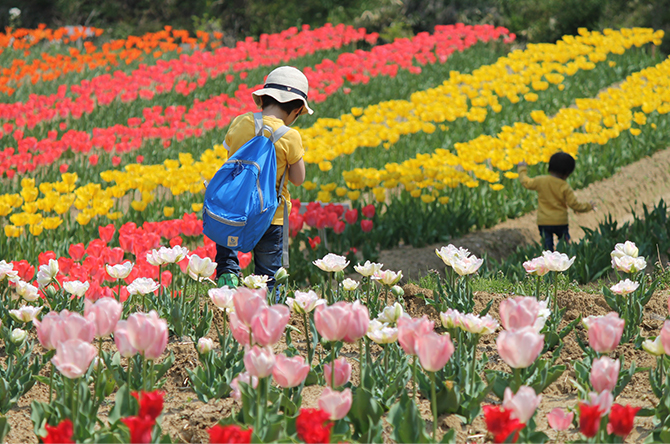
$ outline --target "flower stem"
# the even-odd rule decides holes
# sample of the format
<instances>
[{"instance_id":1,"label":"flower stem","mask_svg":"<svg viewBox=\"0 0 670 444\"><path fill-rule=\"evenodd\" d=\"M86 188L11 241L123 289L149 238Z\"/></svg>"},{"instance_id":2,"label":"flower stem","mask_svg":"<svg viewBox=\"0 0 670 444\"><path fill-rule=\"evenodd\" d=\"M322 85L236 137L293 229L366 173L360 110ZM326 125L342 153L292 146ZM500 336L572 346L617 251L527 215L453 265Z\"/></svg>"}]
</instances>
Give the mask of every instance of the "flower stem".
<instances>
[{"instance_id":1,"label":"flower stem","mask_svg":"<svg viewBox=\"0 0 670 444\"><path fill-rule=\"evenodd\" d=\"M53 389L53 376L55 371L55 367L52 361L49 379L49 403L50 405L52 401Z\"/></svg>"},{"instance_id":2,"label":"flower stem","mask_svg":"<svg viewBox=\"0 0 670 444\"><path fill-rule=\"evenodd\" d=\"M335 342L334 342L332 343L331 344L331 388L334 389L335 387L335 383L334 385L335 379Z\"/></svg>"},{"instance_id":3,"label":"flower stem","mask_svg":"<svg viewBox=\"0 0 670 444\"><path fill-rule=\"evenodd\" d=\"M538 301L540 300L540 286L541 278L538 274L536 277L536 283L535 296Z\"/></svg>"},{"instance_id":4,"label":"flower stem","mask_svg":"<svg viewBox=\"0 0 670 444\"><path fill-rule=\"evenodd\" d=\"M515 368L514 370L513 368L514 382L515 386L513 388L513 392L515 393L518 391L522 384L521 377L521 369L519 369Z\"/></svg>"},{"instance_id":5,"label":"flower stem","mask_svg":"<svg viewBox=\"0 0 670 444\"><path fill-rule=\"evenodd\" d=\"M131 377L132 371L131 373L132 363L132 356L128 356L128 370L127 377L128 393L127 395L128 405L130 405L131 391Z\"/></svg>"},{"instance_id":6,"label":"flower stem","mask_svg":"<svg viewBox=\"0 0 670 444\"><path fill-rule=\"evenodd\" d=\"M430 376L431 382L431 399L433 418L433 441L436 441L437 436L437 408L436 389L435 372L428 372Z\"/></svg>"},{"instance_id":7,"label":"flower stem","mask_svg":"<svg viewBox=\"0 0 670 444\"><path fill-rule=\"evenodd\" d=\"M256 393L257 406L256 429L256 433L260 433L261 419L262 412L261 409L261 392L263 380L263 378L258 378L258 383ZM252 381L249 382L252 383ZM252 376L251 379L253 378Z\"/></svg>"},{"instance_id":8,"label":"flower stem","mask_svg":"<svg viewBox=\"0 0 670 444\"><path fill-rule=\"evenodd\" d=\"M307 357L308 364L311 370L312 361L311 346L309 333L310 325L308 321L307 313L303 312L303 319L305 330L306 339Z\"/></svg>"},{"instance_id":9,"label":"flower stem","mask_svg":"<svg viewBox=\"0 0 670 444\"><path fill-rule=\"evenodd\" d=\"M361 387L363 385L364 373L364 360L363 345L363 341L362 337L359 341L359 371L360 375L359 375Z\"/></svg>"},{"instance_id":10,"label":"flower stem","mask_svg":"<svg viewBox=\"0 0 670 444\"><path fill-rule=\"evenodd\" d=\"M417 369L417 362L418 358L415 354L413 357L412 366L412 371L413 391L413 396L415 401L418 399L416 371Z\"/></svg>"},{"instance_id":11,"label":"flower stem","mask_svg":"<svg viewBox=\"0 0 670 444\"><path fill-rule=\"evenodd\" d=\"M476 371L476 354L478 341L479 337L475 333L474 337L472 350L471 369L471 393L473 394L475 393Z\"/></svg>"}]
</instances>

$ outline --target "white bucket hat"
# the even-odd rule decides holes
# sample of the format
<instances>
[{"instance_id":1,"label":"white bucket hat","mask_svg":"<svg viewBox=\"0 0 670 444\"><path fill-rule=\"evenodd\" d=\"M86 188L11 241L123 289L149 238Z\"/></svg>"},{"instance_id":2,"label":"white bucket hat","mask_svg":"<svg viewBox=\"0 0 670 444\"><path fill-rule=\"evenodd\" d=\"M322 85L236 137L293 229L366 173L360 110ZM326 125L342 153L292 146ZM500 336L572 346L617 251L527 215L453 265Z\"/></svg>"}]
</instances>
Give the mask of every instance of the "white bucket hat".
<instances>
[{"instance_id":1,"label":"white bucket hat","mask_svg":"<svg viewBox=\"0 0 670 444\"><path fill-rule=\"evenodd\" d=\"M274 70L268 75L263 88L262 88L251 93L256 105L261 106L261 100L260 96L267 95L275 99L282 104L296 99L300 100L305 104L301 114L308 113L312 115L313 111L308 105L307 100L307 96L309 88L308 80L304 74L298 69L290 66L282 66Z\"/></svg>"}]
</instances>

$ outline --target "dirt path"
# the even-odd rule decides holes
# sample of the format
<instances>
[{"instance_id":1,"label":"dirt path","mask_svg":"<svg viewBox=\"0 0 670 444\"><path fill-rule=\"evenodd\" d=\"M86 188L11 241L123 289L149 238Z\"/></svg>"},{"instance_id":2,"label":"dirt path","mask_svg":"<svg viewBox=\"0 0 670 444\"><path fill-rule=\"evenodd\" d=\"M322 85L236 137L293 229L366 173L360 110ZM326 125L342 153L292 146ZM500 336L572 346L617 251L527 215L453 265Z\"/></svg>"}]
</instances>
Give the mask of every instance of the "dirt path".
<instances>
[{"instance_id":1,"label":"dirt path","mask_svg":"<svg viewBox=\"0 0 670 444\"><path fill-rule=\"evenodd\" d=\"M577 197L584 202L592 200L597 203L598 211L578 214L570 211L569 215L570 233L574 240L582 238L584 232L580 227L595 228L610 214L621 224L633 219L632 211L641 214L643 205L654 206L662 198L666 201L670 199L670 148L622 168L610 178L591 184L587 188L576 191ZM522 245L540 240L536 222L536 210L519 218L507 220L490 229L474 232L452 241L453 245L466 247L477 256L481 256L485 253L491 258L499 259L505 257L514 251L518 245ZM435 244L420 248L408 246L382 251L379 260L387 268L393 270L402 270L406 278L417 279L431 269L443 270L444 266L442 262L435 254L435 249L439 249L444 244Z\"/></svg>"}]
</instances>

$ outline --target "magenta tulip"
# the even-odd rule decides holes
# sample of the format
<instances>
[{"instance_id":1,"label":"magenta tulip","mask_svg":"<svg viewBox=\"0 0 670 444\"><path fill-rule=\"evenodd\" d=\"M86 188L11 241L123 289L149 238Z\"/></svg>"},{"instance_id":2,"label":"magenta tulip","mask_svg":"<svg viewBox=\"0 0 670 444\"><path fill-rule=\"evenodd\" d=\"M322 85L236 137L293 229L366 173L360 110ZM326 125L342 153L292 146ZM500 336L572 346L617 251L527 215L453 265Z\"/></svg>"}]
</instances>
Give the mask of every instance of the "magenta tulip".
<instances>
[{"instance_id":1,"label":"magenta tulip","mask_svg":"<svg viewBox=\"0 0 670 444\"><path fill-rule=\"evenodd\" d=\"M251 328L254 342L262 346L272 345L279 342L289 320L290 316L290 312L288 307L284 305L274 305L270 307L261 307L252 320Z\"/></svg>"},{"instance_id":2,"label":"magenta tulip","mask_svg":"<svg viewBox=\"0 0 670 444\"><path fill-rule=\"evenodd\" d=\"M284 354L278 354L276 358L275 364L272 370L273 379L275 380L280 387L285 388L297 387L303 382L309 373L310 367L305 363L305 359L301 356L295 356L291 358L286 357Z\"/></svg>"},{"instance_id":3,"label":"magenta tulip","mask_svg":"<svg viewBox=\"0 0 670 444\"><path fill-rule=\"evenodd\" d=\"M134 313L129 316L126 327L131 345L134 348L147 359L154 360L161 356L167 346L168 338L168 333L167 322L163 319L159 318L158 314L153 310L147 314L143 313Z\"/></svg>"},{"instance_id":4,"label":"magenta tulip","mask_svg":"<svg viewBox=\"0 0 670 444\"><path fill-rule=\"evenodd\" d=\"M254 317L263 307L267 307L265 289L252 290L244 287L240 287L236 291L235 295L233 297L233 303L235 307L235 312L239 320L247 326L250 327Z\"/></svg>"},{"instance_id":5,"label":"magenta tulip","mask_svg":"<svg viewBox=\"0 0 670 444\"><path fill-rule=\"evenodd\" d=\"M85 318L95 325L96 332L95 337L103 337L111 334L114 330L121 316L123 308L121 304L112 298L102 298L93 303L87 300L85 302Z\"/></svg>"},{"instance_id":6,"label":"magenta tulip","mask_svg":"<svg viewBox=\"0 0 670 444\"><path fill-rule=\"evenodd\" d=\"M330 419L334 421L344 418L350 410L352 403L352 394L350 389L348 388L341 392L335 391L328 387L325 387L318 401L318 405L320 409L326 412L330 415Z\"/></svg>"},{"instance_id":7,"label":"magenta tulip","mask_svg":"<svg viewBox=\"0 0 670 444\"><path fill-rule=\"evenodd\" d=\"M249 348L245 351L244 360L245 367L250 375L260 378L265 378L271 374L276 361L274 354L271 348L267 347L262 348L255 345L250 350Z\"/></svg>"},{"instance_id":8,"label":"magenta tulip","mask_svg":"<svg viewBox=\"0 0 670 444\"><path fill-rule=\"evenodd\" d=\"M121 320L117 322L114 332L114 340L117 348L119 352L122 357L129 357L133 356L139 352L132 346L127 328L127 320Z\"/></svg>"},{"instance_id":9,"label":"magenta tulip","mask_svg":"<svg viewBox=\"0 0 670 444\"><path fill-rule=\"evenodd\" d=\"M427 371L432 372L436 372L443 368L446 364L455 350L449 334L440 335L432 331L427 334L418 336L415 343L415 353L418 355L421 366Z\"/></svg>"},{"instance_id":10,"label":"magenta tulip","mask_svg":"<svg viewBox=\"0 0 670 444\"><path fill-rule=\"evenodd\" d=\"M316 308L314 316L315 325L318 332L325 340L331 342L338 341L342 341L347 334L350 321L352 314L352 309L351 304L344 302L338 302L330 306L320 305Z\"/></svg>"},{"instance_id":11,"label":"magenta tulip","mask_svg":"<svg viewBox=\"0 0 670 444\"><path fill-rule=\"evenodd\" d=\"M525 368L531 365L537 358L541 352L544 346L544 336L536 332L533 327L526 327L517 331L502 331L499 335L496 341L499 354L504 361L512 368Z\"/></svg>"},{"instance_id":12,"label":"magenta tulip","mask_svg":"<svg viewBox=\"0 0 670 444\"><path fill-rule=\"evenodd\" d=\"M349 321L349 325L344 340L345 342L352 343L356 342L367 334L368 328L370 322L368 308L357 300L351 306L351 317Z\"/></svg>"},{"instance_id":13,"label":"magenta tulip","mask_svg":"<svg viewBox=\"0 0 670 444\"><path fill-rule=\"evenodd\" d=\"M421 318L400 317L397 322L398 334L398 341L407 355L416 355L416 342L417 338L426 335L434 330L434 322L429 320L425 315Z\"/></svg>"},{"instance_id":14,"label":"magenta tulip","mask_svg":"<svg viewBox=\"0 0 670 444\"><path fill-rule=\"evenodd\" d=\"M612 392L617 384L620 368L620 361L605 356L594 360L592 366L590 376L590 381L596 393L600 393L605 390Z\"/></svg>"},{"instance_id":15,"label":"magenta tulip","mask_svg":"<svg viewBox=\"0 0 670 444\"><path fill-rule=\"evenodd\" d=\"M352 368L349 362L343 356L335 361L335 368L334 383L336 388L345 384L349 381L351 374ZM327 385L331 386L332 376L331 370L332 368L332 364L324 364L324 374L326 381Z\"/></svg>"},{"instance_id":16,"label":"magenta tulip","mask_svg":"<svg viewBox=\"0 0 670 444\"><path fill-rule=\"evenodd\" d=\"M533 326L540 310L539 302L534 297L517 297L513 298L509 298L501 302L499 311L502 325L507 331L514 331L526 327Z\"/></svg>"},{"instance_id":17,"label":"magenta tulip","mask_svg":"<svg viewBox=\"0 0 670 444\"><path fill-rule=\"evenodd\" d=\"M610 312L605 316L585 318L584 322L588 328L588 336L589 344L597 353L609 353L615 349L619 345L625 324L624 320L619 318L618 314L614 312Z\"/></svg>"},{"instance_id":18,"label":"magenta tulip","mask_svg":"<svg viewBox=\"0 0 670 444\"><path fill-rule=\"evenodd\" d=\"M660 342L663 347L665 354L670 355L670 321L666 320L660 333Z\"/></svg>"},{"instance_id":19,"label":"magenta tulip","mask_svg":"<svg viewBox=\"0 0 670 444\"><path fill-rule=\"evenodd\" d=\"M52 362L61 373L66 377L70 379L78 378L84 375L87 371L92 361L97 354L96 348L90 343L77 339L69 339L59 343L57 347L55 356L52 358Z\"/></svg>"},{"instance_id":20,"label":"magenta tulip","mask_svg":"<svg viewBox=\"0 0 670 444\"><path fill-rule=\"evenodd\" d=\"M562 408L554 408L551 412L547 414L547 419L550 427L557 431L563 431L567 430L571 426L574 416L574 412L566 413Z\"/></svg>"},{"instance_id":21,"label":"magenta tulip","mask_svg":"<svg viewBox=\"0 0 670 444\"><path fill-rule=\"evenodd\" d=\"M512 415L511 416L519 420L520 423L526 424L533 415L540 403L541 399L541 395L537 395L533 388L526 386L521 386L515 395L509 387L506 388L504 394L503 406L505 410L512 410Z\"/></svg>"}]
</instances>

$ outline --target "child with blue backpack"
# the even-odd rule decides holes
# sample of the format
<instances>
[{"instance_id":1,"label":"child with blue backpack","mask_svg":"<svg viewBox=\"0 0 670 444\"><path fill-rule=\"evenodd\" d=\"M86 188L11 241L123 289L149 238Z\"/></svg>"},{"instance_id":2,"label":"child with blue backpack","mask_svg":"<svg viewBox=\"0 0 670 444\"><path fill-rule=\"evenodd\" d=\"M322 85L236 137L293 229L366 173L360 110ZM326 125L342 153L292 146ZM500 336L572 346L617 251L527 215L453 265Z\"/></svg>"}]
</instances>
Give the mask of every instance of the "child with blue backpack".
<instances>
[{"instance_id":1,"label":"child with blue backpack","mask_svg":"<svg viewBox=\"0 0 670 444\"><path fill-rule=\"evenodd\" d=\"M269 276L268 289L272 289L274 285L274 275L282 265L282 254L284 250L286 231L283 227L288 227L288 221L283 219L290 213L291 199L285 179L298 186L304 182L305 178L304 150L299 132L287 127L293 124L300 115L313 112L308 105L307 96L309 87L307 78L300 70L289 66L281 66L268 74L264 87L251 93L254 101L261 109L261 113L247 113L236 117L231 124L225 137L224 145L231 157L250 140L262 133L273 142L276 153L276 171L275 186L280 203L272 218L271 224L253 248L255 274ZM241 271L236 251L217 242L216 260L217 264L216 275L218 286L238 287ZM236 199L237 195L229 198Z\"/></svg>"}]
</instances>

